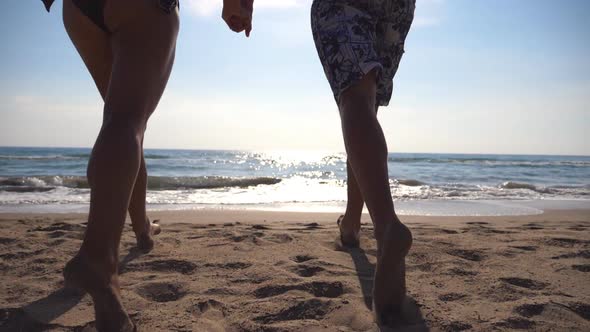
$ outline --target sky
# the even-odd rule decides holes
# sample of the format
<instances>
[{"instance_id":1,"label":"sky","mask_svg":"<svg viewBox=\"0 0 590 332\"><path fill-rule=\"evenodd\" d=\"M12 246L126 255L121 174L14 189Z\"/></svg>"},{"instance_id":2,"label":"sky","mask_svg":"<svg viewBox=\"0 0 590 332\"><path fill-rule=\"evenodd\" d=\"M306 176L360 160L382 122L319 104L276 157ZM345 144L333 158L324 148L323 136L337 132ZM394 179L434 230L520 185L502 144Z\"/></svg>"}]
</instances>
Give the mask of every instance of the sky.
<instances>
[{"instance_id":1,"label":"sky","mask_svg":"<svg viewBox=\"0 0 590 332\"><path fill-rule=\"evenodd\" d=\"M551 1L541 0L417 0L416 16L405 45L406 52L394 81L394 91L390 106L380 109L379 116L391 152L547 154L590 155L590 0ZM255 0L254 27L250 38L231 32L220 18L221 0L181 0L181 24L175 64L166 92L150 121L145 140L146 148L279 150L283 149L343 151L337 108L315 50L310 27L310 0ZM88 73L66 34L61 19L61 0L57 0L51 13L46 13L40 0L8 1L0 12L0 34L3 47L0 53L0 146L30 146L91 147L100 128L102 101Z\"/></svg>"}]
</instances>

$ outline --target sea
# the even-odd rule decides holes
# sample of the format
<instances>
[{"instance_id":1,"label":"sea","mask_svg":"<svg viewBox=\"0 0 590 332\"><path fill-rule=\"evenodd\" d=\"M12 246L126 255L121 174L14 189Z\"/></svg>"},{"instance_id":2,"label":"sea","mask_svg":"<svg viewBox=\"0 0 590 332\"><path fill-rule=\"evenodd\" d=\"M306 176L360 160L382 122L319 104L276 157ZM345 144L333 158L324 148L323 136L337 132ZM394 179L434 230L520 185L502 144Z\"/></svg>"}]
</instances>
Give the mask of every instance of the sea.
<instances>
[{"instance_id":1,"label":"sea","mask_svg":"<svg viewBox=\"0 0 590 332\"><path fill-rule=\"evenodd\" d=\"M249 151L145 149L145 157L149 175L147 200L148 210L229 209L320 212L343 212L346 200L346 154L338 152L302 151ZM390 153L388 157L390 188L398 213L404 215L517 215L541 213L545 208L590 208L590 156L497 155L483 154ZM89 202L89 190L85 175L91 150L87 148L0 147L0 212L87 212Z\"/></svg>"}]
</instances>

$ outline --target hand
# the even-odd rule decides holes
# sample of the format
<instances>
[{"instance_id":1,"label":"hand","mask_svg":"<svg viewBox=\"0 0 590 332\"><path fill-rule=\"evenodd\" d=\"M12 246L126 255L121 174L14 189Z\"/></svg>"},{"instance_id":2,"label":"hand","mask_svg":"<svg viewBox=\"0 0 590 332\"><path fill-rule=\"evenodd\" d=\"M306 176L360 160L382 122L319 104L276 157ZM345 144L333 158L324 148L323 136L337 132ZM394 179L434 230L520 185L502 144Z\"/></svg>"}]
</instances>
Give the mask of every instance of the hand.
<instances>
[{"instance_id":1,"label":"hand","mask_svg":"<svg viewBox=\"0 0 590 332\"><path fill-rule=\"evenodd\" d=\"M252 29L252 24L253 0L224 0L222 15L223 20L224 20L232 31L237 32L245 31L246 36L249 37L250 33Z\"/></svg>"}]
</instances>

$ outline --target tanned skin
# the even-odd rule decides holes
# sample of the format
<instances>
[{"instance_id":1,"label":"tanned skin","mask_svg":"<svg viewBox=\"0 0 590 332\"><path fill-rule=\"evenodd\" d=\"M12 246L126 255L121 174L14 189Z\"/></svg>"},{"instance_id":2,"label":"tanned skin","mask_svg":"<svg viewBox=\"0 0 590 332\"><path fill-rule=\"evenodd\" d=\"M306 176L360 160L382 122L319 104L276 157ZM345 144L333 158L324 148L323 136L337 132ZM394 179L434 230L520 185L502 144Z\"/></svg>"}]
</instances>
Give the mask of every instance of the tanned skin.
<instances>
[{"instance_id":1,"label":"tanned skin","mask_svg":"<svg viewBox=\"0 0 590 332\"><path fill-rule=\"evenodd\" d=\"M77 288L89 293L93 299L97 331L133 331L135 327L122 304L118 276L119 245L127 212L129 212L139 248L143 251L150 251L154 246L152 236L160 232L159 226L150 222L146 215L145 203L147 180L147 174L143 152L144 135L149 117L154 112L167 83L173 64L179 23L177 10L167 15L151 2L140 0L107 1L104 10L105 22L111 33L101 30L70 1L63 1L63 12L64 24L69 36L89 71L104 101L104 112L103 123L92 151L87 172L91 193L90 211L85 236L79 252L66 265L64 272L66 286Z\"/></svg>"},{"instance_id":2,"label":"tanned skin","mask_svg":"<svg viewBox=\"0 0 590 332\"><path fill-rule=\"evenodd\" d=\"M378 248L377 263L374 280L373 296L374 308L379 323L388 324L401 307L406 294L405 275L405 258L412 246L412 234L396 215L389 185L388 164L387 165L388 151L383 131L377 118L376 95L377 91L376 72L371 71L341 94L338 105L340 114L342 132L347 154L348 200L345 214L337 220L343 245L358 246L363 205L366 204L374 225L374 232ZM233 32L245 31L248 36L252 28L252 0L224 0L223 18Z\"/></svg>"}]
</instances>

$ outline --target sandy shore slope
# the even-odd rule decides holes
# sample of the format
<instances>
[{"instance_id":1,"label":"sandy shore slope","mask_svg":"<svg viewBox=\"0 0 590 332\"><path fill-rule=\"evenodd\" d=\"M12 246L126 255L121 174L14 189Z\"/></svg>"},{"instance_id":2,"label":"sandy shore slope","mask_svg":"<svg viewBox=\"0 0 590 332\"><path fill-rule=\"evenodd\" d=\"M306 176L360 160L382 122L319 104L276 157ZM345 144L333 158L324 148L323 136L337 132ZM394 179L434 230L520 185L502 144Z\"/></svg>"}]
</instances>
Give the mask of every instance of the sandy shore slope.
<instances>
[{"instance_id":1,"label":"sandy shore slope","mask_svg":"<svg viewBox=\"0 0 590 332\"><path fill-rule=\"evenodd\" d=\"M337 244L336 214L276 213L231 211L152 212L152 218L162 218L163 231L153 252L142 256L136 250L133 234L127 225L122 241L120 271L125 305L142 331L378 331L370 311L372 281L376 250L370 222L363 225L361 249L346 249ZM542 215L506 217L404 217L415 236L414 246L407 260L409 297L403 319L395 330L489 331L519 329L573 331L590 331L590 210L564 211L549 211ZM90 298L69 293L62 289L61 269L79 247L84 229L84 215L62 215L2 214L0 218L0 331L92 331L93 312Z\"/></svg>"}]
</instances>

